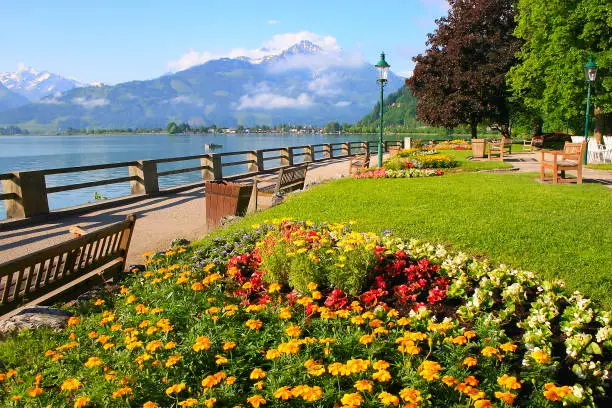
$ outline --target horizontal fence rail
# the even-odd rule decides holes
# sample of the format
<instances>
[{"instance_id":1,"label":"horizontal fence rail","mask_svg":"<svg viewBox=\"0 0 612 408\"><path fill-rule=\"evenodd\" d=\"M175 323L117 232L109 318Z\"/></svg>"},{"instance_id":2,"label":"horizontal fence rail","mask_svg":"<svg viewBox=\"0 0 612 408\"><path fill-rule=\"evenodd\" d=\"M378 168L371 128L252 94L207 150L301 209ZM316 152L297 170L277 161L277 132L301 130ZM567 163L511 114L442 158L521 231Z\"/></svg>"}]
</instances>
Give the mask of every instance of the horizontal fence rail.
<instances>
[{"instance_id":1,"label":"horizontal fence rail","mask_svg":"<svg viewBox=\"0 0 612 408\"><path fill-rule=\"evenodd\" d=\"M38 170L22 171L0 174L2 185L0 200L4 200L7 218L12 219L20 219L50 214L48 194L120 183L130 182L130 195L152 196L160 193L159 178L173 175L200 171L201 184L207 180L220 180L224 178L240 179L264 172L274 171L287 166L304 163L317 162L377 151L378 141L353 141L347 142L317 144L220 153L204 154L178 157L83 166ZM127 176L48 187L46 176L73 173L81 173L99 170L118 169L127 168ZM201 165L163 171L158 170L158 164L181 162L199 160ZM246 166L246 172L224 176L224 169L237 166ZM388 151L390 146L402 146L402 141L384 141L384 150ZM275 166L269 162L276 162L279 166Z\"/></svg>"}]
</instances>

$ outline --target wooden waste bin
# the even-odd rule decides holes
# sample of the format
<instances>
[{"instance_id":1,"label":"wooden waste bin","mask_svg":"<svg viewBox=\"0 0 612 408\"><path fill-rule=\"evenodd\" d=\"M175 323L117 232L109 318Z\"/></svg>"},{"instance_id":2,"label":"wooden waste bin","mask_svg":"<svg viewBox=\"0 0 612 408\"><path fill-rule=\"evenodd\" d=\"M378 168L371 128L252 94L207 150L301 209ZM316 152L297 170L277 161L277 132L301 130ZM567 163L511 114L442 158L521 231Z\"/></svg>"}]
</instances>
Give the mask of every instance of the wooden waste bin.
<instances>
[{"instance_id":1,"label":"wooden waste bin","mask_svg":"<svg viewBox=\"0 0 612 408\"><path fill-rule=\"evenodd\" d=\"M252 193L253 184L244 184L225 181L209 181L205 183L206 220L208 232L219 226L221 219L225 216L242 216L246 213Z\"/></svg>"},{"instance_id":2,"label":"wooden waste bin","mask_svg":"<svg viewBox=\"0 0 612 408\"><path fill-rule=\"evenodd\" d=\"M484 139L473 139L471 140L472 146L472 158L484 158L485 156L486 144L486 140Z\"/></svg>"}]
</instances>

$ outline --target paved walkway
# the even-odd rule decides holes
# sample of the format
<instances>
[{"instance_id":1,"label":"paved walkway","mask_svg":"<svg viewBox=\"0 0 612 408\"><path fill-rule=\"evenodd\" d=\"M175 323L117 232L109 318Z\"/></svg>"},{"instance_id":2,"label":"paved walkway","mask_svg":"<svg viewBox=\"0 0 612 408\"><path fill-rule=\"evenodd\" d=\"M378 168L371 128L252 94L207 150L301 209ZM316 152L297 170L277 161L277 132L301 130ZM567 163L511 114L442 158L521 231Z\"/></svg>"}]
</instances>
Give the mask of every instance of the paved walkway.
<instances>
[{"instance_id":1,"label":"paved walkway","mask_svg":"<svg viewBox=\"0 0 612 408\"><path fill-rule=\"evenodd\" d=\"M29 253L70 239L71 235L68 231L71 226L78 225L89 232L114 222L121 221L129 214L136 214L137 221L128 256L128 264L142 263L142 252L163 250L169 247L172 240L179 237L191 240L198 239L206 235L204 189L201 187L168 196L159 196L132 203L90 213L68 217L32 226L9 230L0 231L0 264ZM307 174L306 185L325 180L346 176L348 172L348 159L338 159L333 161L311 164Z\"/></svg>"},{"instance_id":2,"label":"paved walkway","mask_svg":"<svg viewBox=\"0 0 612 408\"><path fill-rule=\"evenodd\" d=\"M69 226L78 225L91 231L113 222L123 220L127 214L134 213L137 217L136 226L129 253L128 264L141 263L141 253L148 251L158 251L168 248L172 239L180 237L190 240L199 239L207 233L205 223L205 205L203 188L200 187L170 196L156 197L108 209L70 217L33 226L0 232L0 263L72 238L68 232ZM346 176L348 172L348 163L346 159L340 159L335 161L312 164L309 168L306 184ZM536 153L517 153L507 157L506 161L513 164L521 172L540 172ZM602 183L612 188L612 171L584 169L584 181Z\"/></svg>"}]
</instances>

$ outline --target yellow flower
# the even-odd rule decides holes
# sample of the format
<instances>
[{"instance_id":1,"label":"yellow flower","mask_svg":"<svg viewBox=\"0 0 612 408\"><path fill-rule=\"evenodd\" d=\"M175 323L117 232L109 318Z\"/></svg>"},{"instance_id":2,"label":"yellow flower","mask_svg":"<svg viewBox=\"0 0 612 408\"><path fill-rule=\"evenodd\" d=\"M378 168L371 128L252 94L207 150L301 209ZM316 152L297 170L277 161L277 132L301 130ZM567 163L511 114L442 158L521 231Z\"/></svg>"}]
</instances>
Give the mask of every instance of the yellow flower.
<instances>
[{"instance_id":1,"label":"yellow flower","mask_svg":"<svg viewBox=\"0 0 612 408\"><path fill-rule=\"evenodd\" d=\"M82 386L82 383L78 380L73 378L69 378L69 379L64 380L61 386L61 390L64 391L71 391L76 390Z\"/></svg>"},{"instance_id":2,"label":"yellow flower","mask_svg":"<svg viewBox=\"0 0 612 408\"><path fill-rule=\"evenodd\" d=\"M377 361L373 363L372 367L376 370L385 370L389 368L390 364L387 362L383 360L377 360Z\"/></svg>"},{"instance_id":3,"label":"yellow flower","mask_svg":"<svg viewBox=\"0 0 612 408\"><path fill-rule=\"evenodd\" d=\"M104 304L106 302L102 299L97 299L92 303L96 306L100 306Z\"/></svg>"},{"instance_id":4,"label":"yellow flower","mask_svg":"<svg viewBox=\"0 0 612 408\"><path fill-rule=\"evenodd\" d=\"M236 346L236 342L232 341L226 341L222 346L222 350L224 351L228 351L234 349Z\"/></svg>"},{"instance_id":5,"label":"yellow flower","mask_svg":"<svg viewBox=\"0 0 612 408\"><path fill-rule=\"evenodd\" d=\"M281 352L275 349L269 349L271 350L267 350L265 358L268 360L273 360L280 357L281 356Z\"/></svg>"},{"instance_id":6,"label":"yellow flower","mask_svg":"<svg viewBox=\"0 0 612 408\"><path fill-rule=\"evenodd\" d=\"M259 368L254 368L250 374L250 378L251 380L255 380L262 379L266 377L266 373L262 370Z\"/></svg>"},{"instance_id":7,"label":"yellow flower","mask_svg":"<svg viewBox=\"0 0 612 408\"><path fill-rule=\"evenodd\" d=\"M271 294L278 292L281 290L281 285L277 283L273 283L269 285L268 289L268 293Z\"/></svg>"},{"instance_id":8,"label":"yellow flower","mask_svg":"<svg viewBox=\"0 0 612 408\"><path fill-rule=\"evenodd\" d=\"M80 321L81 320L77 317L70 317L67 322L67 325L68 327L77 325Z\"/></svg>"},{"instance_id":9,"label":"yellow flower","mask_svg":"<svg viewBox=\"0 0 612 408\"><path fill-rule=\"evenodd\" d=\"M387 382L391 379L391 375L388 371L384 370L380 370L380 371L375 372L372 376L373 379L378 381L381 382Z\"/></svg>"},{"instance_id":10,"label":"yellow flower","mask_svg":"<svg viewBox=\"0 0 612 408\"><path fill-rule=\"evenodd\" d=\"M481 354L487 357L490 357L499 354L499 352L496 348L488 346L481 350Z\"/></svg>"},{"instance_id":11,"label":"yellow flower","mask_svg":"<svg viewBox=\"0 0 612 408\"><path fill-rule=\"evenodd\" d=\"M286 334L291 337L299 337L301 333L301 331L300 327L295 325L290 325L285 331Z\"/></svg>"},{"instance_id":12,"label":"yellow flower","mask_svg":"<svg viewBox=\"0 0 612 408\"><path fill-rule=\"evenodd\" d=\"M425 360L419 367L419 375L428 381L431 381L440 377L438 373L442 368L439 363L433 361Z\"/></svg>"},{"instance_id":13,"label":"yellow flower","mask_svg":"<svg viewBox=\"0 0 612 408\"><path fill-rule=\"evenodd\" d=\"M356 382L355 381L354 387L359 391L363 391L372 392L373 386L373 382L368 380L360 380Z\"/></svg>"},{"instance_id":14,"label":"yellow flower","mask_svg":"<svg viewBox=\"0 0 612 408\"><path fill-rule=\"evenodd\" d=\"M358 393L345 393L341 399L341 403L346 407L356 407L360 406L363 402L363 397Z\"/></svg>"},{"instance_id":15,"label":"yellow flower","mask_svg":"<svg viewBox=\"0 0 612 408\"><path fill-rule=\"evenodd\" d=\"M572 389L568 386L563 386L559 387L554 385L554 383L546 383L545 386L545 390L543 393L544 397L552 401L561 401L564 397L573 393Z\"/></svg>"},{"instance_id":16,"label":"yellow flower","mask_svg":"<svg viewBox=\"0 0 612 408\"><path fill-rule=\"evenodd\" d=\"M157 408L159 407L158 404L155 403L150 401L148 401L143 404L142 408Z\"/></svg>"},{"instance_id":17,"label":"yellow flower","mask_svg":"<svg viewBox=\"0 0 612 408\"><path fill-rule=\"evenodd\" d=\"M292 315L292 314L289 309L290 308L285 307L280 310L279 315L278 313L279 318L287 320L287 319L291 319Z\"/></svg>"},{"instance_id":18,"label":"yellow flower","mask_svg":"<svg viewBox=\"0 0 612 408\"><path fill-rule=\"evenodd\" d=\"M398 397L394 395L387 392L381 392L378 396L379 400L383 403L382 404L386 406L391 405L398 406L400 401Z\"/></svg>"},{"instance_id":19,"label":"yellow flower","mask_svg":"<svg viewBox=\"0 0 612 408\"><path fill-rule=\"evenodd\" d=\"M169 356L164 366L168 368L173 366L177 363L182 359L182 356L180 355L172 355L170 356Z\"/></svg>"},{"instance_id":20,"label":"yellow flower","mask_svg":"<svg viewBox=\"0 0 612 408\"><path fill-rule=\"evenodd\" d=\"M202 403L208 408L212 408L217 401L217 399L215 398L208 398Z\"/></svg>"},{"instance_id":21,"label":"yellow flower","mask_svg":"<svg viewBox=\"0 0 612 408\"><path fill-rule=\"evenodd\" d=\"M415 389L411 388L403 388L399 393L400 397L405 401L409 403L416 404L423 400L421 394L421 392Z\"/></svg>"},{"instance_id":22,"label":"yellow flower","mask_svg":"<svg viewBox=\"0 0 612 408\"><path fill-rule=\"evenodd\" d=\"M215 363L218 365L223 365L228 363L230 361L224 356L220 355L216 355L215 358L216 358Z\"/></svg>"},{"instance_id":23,"label":"yellow flower","mask_svg":"<svg viewBox=\"0 0 612 408\"><path fill-rule=\"evenodd\" d=\"M477 400L474 404L474 408L494 408L494 407L490 401L491 400L487 400L481 399L482 400Z\"/></svg>"},{"instance_id":24,"label":"yellow flower","mask_svg":"<svg viewBox=\"0 0 612 408\"><path fill-rule=\"evenodd\" d=\"M194 398L189 398L185 400L178 403L177 405L183 407L190 407L194 406L198 404L198 400Z\"/></svg>"},{"instance_id":25,"label":"yellow flower","mask_svg":"<svg viewBox=\"0 0 612 408\"><path fill-rule=\"evenodd\" d=\"M91 399L85 396L82 396L77 398L76 399L74 403L73 408L83 408L87 406Z\"/></svg>"},{"instance_id":26,"label":"yellow flower","mask_svg":"<svg viewBox=\"0 0 612 408\"><path fill-rule=\"evenodd\" d=\"M505 403L505 404L512 405L517 396L517 395L510 392L502 392L496 391L495 393L495 397L499 399Z\"/></svg>"},{"instance_id":27,"label":"yellow flower","mask_svg":"<svg viewBox=\"0 0 612 408\"><path fill-rule=\"evenodd\" d=\"M312 292L313 291L317 290L318 286L315 282L309 282L307 286L308 290Z\"/></svg>"},{"instance_id":28,"label":"yellow flower","mask_svg":"<svg viewBox=\"0 0 612 408\"><path fill-rule=\"evenodd\" d=\"M245 326L253 330L259 331L263 325L262 321L257 319L249 319L245 324Z\"/></svg>"},{"instance_id":29,"label":"yellow flower","mask_svg":"<svg viewBox=\"0 0 612 408\"><path fill-rule=\"evenodd\" d=\"M164 349L168 350L172 349L176 347L177 343L173 341L171 341L165 344Z\"/></svg>"},{"instance_id":30,"label":"yellow flower","mask_svg":"<svg viewBox=\"0 0 612 408\"><path fill-rule=\"evenodd\" d=\"M101 359L97 357L89 357L88 361L84 363L84 366L88 368L91 368L99 366L105 363L104 362L102 359Z\"/></svg>"},{"instance_id":31,"label":"yellow flower","mask_svg":"<svg viewBox=\"0 0 612 408\"><path fill-rule=\"evenodd\" d=\"M196 339L196 343L192 346L193 350L197 352L198 351L206 350L210 349L211 345L210 339L206 336L200 336Z\"/></svg>"},{"instance_id":32,"label":"yellow flower","mask_svg":"<svg viewBox=\"0 0 612 408\"><path fill-rule=\"evenodd\" d=\"M35 397L40 396L43 392L43 391L40 387L36 386L36 387L29 388L27 391L27 393L29 396L34 398Z\"/></svg>"},{"instance_id":33,"label":"yellow flower","mask_svg":"<svg viewBox=\"0 0 612 408\"><path fill-rule=\"evenodd\" d=\"M112 393L112 398L116 399L117 398L121 398L126 395L131 394L133 393L131 388L129 387L123 387Z\"/></svg>"},{"instance_id":34,"label":"yellow flower","mask_svg":"<svg viewBox=\"0 0 612 408\"><path fill-rule=\"evenodd\" d=\"M371 334L365 334L367 335L362 335L359 340L359 342L365 345L371 344L375 339L375 335Z\"/></svg>"},{"instance_id":35,"label":"yellow flower","mask_svg":"<svg viewBox=\"0 0 612 408\"><path fill-rule=\"evenodd\" d=\"M477 363L477 359L474 357L468 356L470 357L466 357L463 361L463 365L468 367L472 367L476 365Z\"/></svg>"},{"instance_id":36,"label":"yellow flower","mask_svg":"<svg viewBox=\"0 0 612 408\"><path fill-rule=\"evenodd\" d=\"M176 394L180 393L182 391L186 388L186 384L184 383L177 383L179 384L175 384L167 388L165 392L167 395Z\"/></svg>"},{"instance_id":37,"label":"yellow flower","mask_svg":"<svg viewBox=\"0 0 612 408\"><path fill-rule=\"evenodd\" d=\"M276 399L288 400L292 396L291 389L291 388L287 386L283 386L275 391L273 395Z\"/></svg>"},{"instance_id":38,"label":"yellow flower","mask_svg":"<svg viewBox=\"0 0 612 408\"><path fill-rule=\"evenodd\" d=\"M201 381L201 385L205 388L211 388L215 386L221 382L226 376L225 372L222 371L215 374L211 375L208 376ZM228 380L229 382L229 377Z\"/></svg>"},{"instance_id":39,"label":"yellow flower","mask_svg":"<svg viewBox=\"0 0 612 408\"><path fill-rule=\"evenodd\" d=\"M505 388L512 389L520 389L522 385L520 381L518 381L516 377L512 376L507 376L509 375L505 374L500 377L497 379L498 384Z\"/></svg>"},{"instance_id":40,"label":"yellow flower","mask_svg":"<svg viewBox=\"0 0 612 408\"><path fill-rule=\"evenodd\" d=\"M301 393L301 396L304 400L309 402L313 402L319 399L323 396L323 391L321 387L317 386L312 387L308 386L304 386L304 388Z\"/></svg>"},{"instance_id":41,"label":"yellow flower","mask_svg":"<svg viewBox=\"0 0 612 408\"><path fill-rule=\"evenodd\" d=\"M535 348L533 352L531 354L532 358L539 364L545 364L550 362L551 358L549 354L543 350L539 349L540 348Z\"/></svg>"},{"instance_id":42,"label":"yellow flower","mask_svg":"<svg viewBox=\"0 0 612 408\"><path fill-rule=\"evenodd\" d=\"M457 379L451 376L446 375L442 377L442 382L444 382L447 386L451 387L455 385L458 381Z\"/></svg>"},{"instance_id":43,"label":"yellow flower","mask_svg":"<svg viewBox=\"0 0 612 408\"><path fill-rule=\"evenodd\" d=\"M247 402L254 408L258 408L262 405L266 405L266 400L260 395L255 395L247 398Z\"/></svg>"},{"instance_id":44,"label":"yellow flower","mask_svg":"<svg viewBox=\"0 0 612 408\"><path fill-rule=\"evenodd\" d=\"M500 349L506 352L515 352L517 348L517 346L511 342L509 342L502 344L500 347Z\"/></svg>"}]
</instances>

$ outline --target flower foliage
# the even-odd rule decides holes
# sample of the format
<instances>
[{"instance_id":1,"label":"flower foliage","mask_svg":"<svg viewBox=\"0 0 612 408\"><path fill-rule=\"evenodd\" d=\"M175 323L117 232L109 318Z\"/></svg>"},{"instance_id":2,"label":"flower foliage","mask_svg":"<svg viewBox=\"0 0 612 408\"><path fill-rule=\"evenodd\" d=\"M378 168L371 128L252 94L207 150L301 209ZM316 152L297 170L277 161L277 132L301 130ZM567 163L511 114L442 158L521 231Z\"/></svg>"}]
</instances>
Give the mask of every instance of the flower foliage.
<instances>
[{"instance_id":1,"label":"flower foliage","mask_svg":"<svg viewBox=\"0 0 612 408\"><path fill-rule=\"evenodd\" d=\"M504 266L494 267L461 253L450 253L443 247L380 234L354 232L349 225L279 221L209 242L199 249L180 249L147 256L147 270L131 272L117 292L89 302L69 321L66 330L59 332L32 331L20 333L16 341L28 345L13 354L1 343L0 399L2 406L135 407L284 407L448 406L499 407L603 406L607 397L612 339L609 314L578 293L566 294L559 282L541 281L532 274Z\"/></svg>"}]
</instances>

